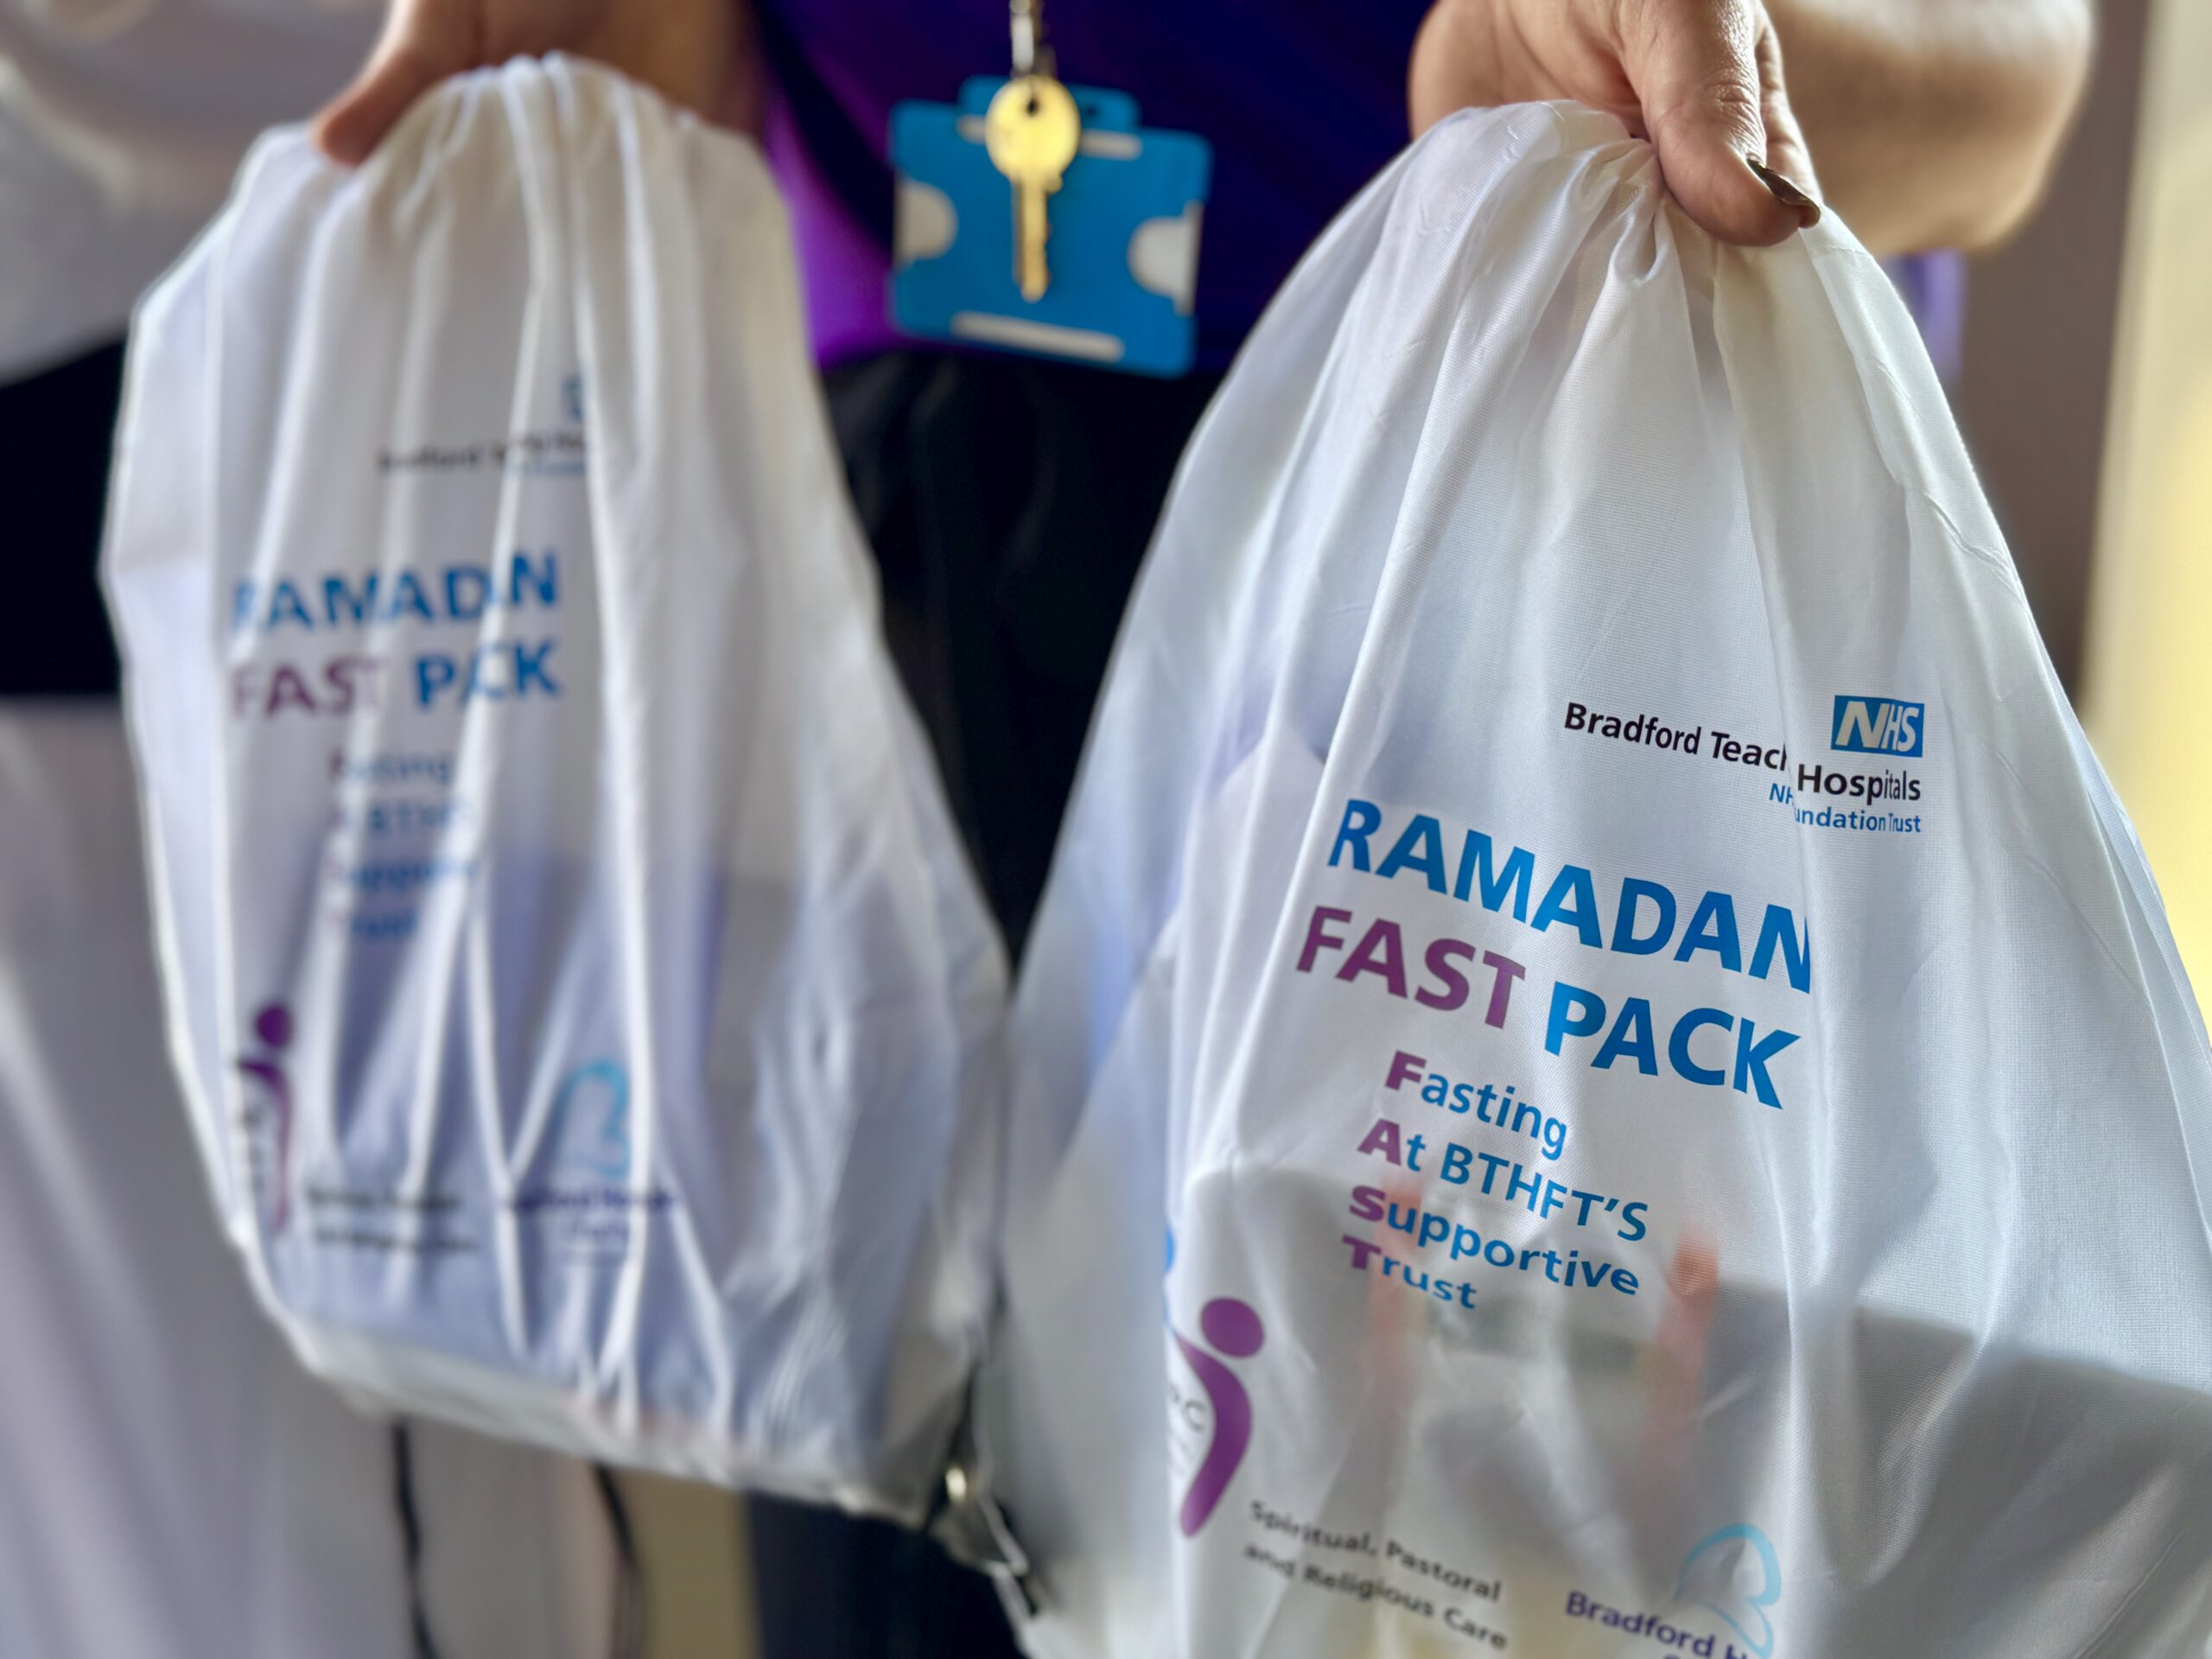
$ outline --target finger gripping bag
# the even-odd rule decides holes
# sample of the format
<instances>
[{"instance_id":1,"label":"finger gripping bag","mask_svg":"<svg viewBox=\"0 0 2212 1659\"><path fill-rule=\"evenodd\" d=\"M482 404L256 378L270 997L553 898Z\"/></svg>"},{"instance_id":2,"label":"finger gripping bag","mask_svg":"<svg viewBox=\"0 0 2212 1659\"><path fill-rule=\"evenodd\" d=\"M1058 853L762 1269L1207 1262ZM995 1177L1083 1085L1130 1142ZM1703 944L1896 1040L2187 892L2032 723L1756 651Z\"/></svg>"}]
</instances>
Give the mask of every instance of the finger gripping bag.
<instances>
[{"instance_id":1,"label":"finger gripping bag","mask_svg":"<svg viewBox=\"0 0 2212 1659\"><path fill-rule=\"evenodd\" d=\"M1879 270L1834 219L1770 251L1719 248L1668 204L1650 149L1608 118L1560 105L1460 115L1430 133L1350 207L1306 260L1243 352L1188 452L1124 631L1016 999L1005 1338L983 1391L1001 1487L1050 1605L1027 1634L1037 1655L1360 1659L1518 1652L1556 1659L2184 1655L2212 1649L2212 1263L2203 1211L2212 1130L2206 1040L2140 852L2069 711L1910 322Z\"/></svg>"},{"instance_id":2,"label":"finger gripping bag","mask_svg":"<svg viewBox=\"0 0 2212 1659\"><path fill-rule=\"evenodd\" d=\"M363 1396L595 1455L913 1517L942 1465L988 1308L1002 958L877 632L876 600L807 354L785 221L759 154L611 74L556 58L468 77L428 97L359 173L327 164L298 130L257 147L226 212L137 319L107 569L149 823L173 1046L224 1219L261 1295L310 1365Z\"/></svg>"}]
</instances>

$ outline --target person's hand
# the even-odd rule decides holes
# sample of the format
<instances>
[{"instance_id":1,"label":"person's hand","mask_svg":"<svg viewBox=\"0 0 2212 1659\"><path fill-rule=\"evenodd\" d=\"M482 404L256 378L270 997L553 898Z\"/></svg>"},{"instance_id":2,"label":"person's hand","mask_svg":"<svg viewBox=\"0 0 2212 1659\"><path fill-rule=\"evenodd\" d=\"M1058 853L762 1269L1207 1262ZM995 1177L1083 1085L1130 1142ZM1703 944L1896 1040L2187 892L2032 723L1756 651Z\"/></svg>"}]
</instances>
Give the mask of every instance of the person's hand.
<instances>
[{"instance_id":1,"label":"person's hand","mask_svg":"<svg viewBox=\"0 0 2212 1659\"><path fill-rule=\"evenodd\" d=\"M327 156L345 164L359 163L368 156L418 96L445 78L521 54L562 51L597 60L652 86L673 101L732 125L751 126L738 60L741 16L735 0L393 0L379 41L353 83L323 109L315 122L315 139Z\"/></svg>"},{"instance_id":2,"label":"person's hand","mask_svg":"<svg viewBox=\"0 0 2212 1659\"><path fill-rule=\"evenodd\" d=\"M1459 108L1566 98L1611 112L1652 142L1668 188L1692 219L1724 241L1759 246L1777 243L1820 216L1809 156L1785 93L1777 35L1761 0L1436 0L1421 30L1409 69L1409 110L1415 134Z\"/></svg>"}]
</instances>

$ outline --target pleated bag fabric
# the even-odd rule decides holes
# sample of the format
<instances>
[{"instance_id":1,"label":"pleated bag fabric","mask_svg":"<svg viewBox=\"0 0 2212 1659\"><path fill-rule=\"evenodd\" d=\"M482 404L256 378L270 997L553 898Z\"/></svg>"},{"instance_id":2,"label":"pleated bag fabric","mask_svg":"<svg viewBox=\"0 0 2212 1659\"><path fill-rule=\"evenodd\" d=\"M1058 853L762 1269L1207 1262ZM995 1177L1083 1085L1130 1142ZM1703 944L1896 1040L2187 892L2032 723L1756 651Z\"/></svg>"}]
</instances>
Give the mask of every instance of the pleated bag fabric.
<instances>
[{"instance_id":1,"label":"pleated bag fabric","mask_svg":"<svg viewBox=\"0 0 2212 1659\"><path fill-rule=\"evenodd\" d=\"M1719 247L1668 202L1650 148L1591 111L1529 105L1447 120L1369 188L1311 252L1243 351L1186 456L1124 631L1015 1001L1004 1337L983 1389L985 1435L1046 1604L1027 1636L1040 1659L1427 1656L2049 1659L2203 1652L2212 1634L2212 1063L2144 857L2073 718L1910 318L1880 270L1834 218L1772 251Z\"/></svg>"},{"instance_id":2,"label":"pleated bag fabric","mask_svg":"<svg viewBox=\"0 0 2212 1659\"><path fill-rule=\"evenodd\" d=\"M759 153L609 73L556 57L472 75L431 93L358 173L327 164L297 130L261 142L221 217L144 303L134 326L106 565L148 823L173 1052L224 1218L257 1288L311 1367L369 1399L608 1459L916 1518L941 1471L989 1309L1004 991L1002 954L879 633L874 571L855 524L805 342L788 228Z\"/></svg>"}]
</instances>

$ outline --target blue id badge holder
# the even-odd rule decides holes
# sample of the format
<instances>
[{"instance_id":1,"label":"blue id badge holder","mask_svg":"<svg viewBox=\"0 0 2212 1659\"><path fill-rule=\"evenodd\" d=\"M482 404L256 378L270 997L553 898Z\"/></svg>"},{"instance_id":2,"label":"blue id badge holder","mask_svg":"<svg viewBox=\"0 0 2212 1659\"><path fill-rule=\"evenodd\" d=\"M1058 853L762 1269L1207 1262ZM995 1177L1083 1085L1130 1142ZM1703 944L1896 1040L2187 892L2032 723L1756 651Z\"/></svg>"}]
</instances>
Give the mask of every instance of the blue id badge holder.
<instances>
[{"instance_id":1,"label":"blue id badge holder","mask_svg":"<svg viewBox=\"0 0 2212 1659\"><path fill-rule=\"evenodd\" d=\"M894 326L907 334L968 346L1036 354L1166 378L1188 371L1195 349L1194 299L1202 212L1211 179L1211 146L1196 135L1141 127L1135 99L1114 90L1070 85L1082 122L1077 150L1046 203L1050 280L1038 298L1025 299L1017 275L1013 185L987 153L983 116L1006 78L982 76L966 81L955 105L906 101L892 111L889 151L897 181L890 309Z\"/></svg>"}]
</instances>

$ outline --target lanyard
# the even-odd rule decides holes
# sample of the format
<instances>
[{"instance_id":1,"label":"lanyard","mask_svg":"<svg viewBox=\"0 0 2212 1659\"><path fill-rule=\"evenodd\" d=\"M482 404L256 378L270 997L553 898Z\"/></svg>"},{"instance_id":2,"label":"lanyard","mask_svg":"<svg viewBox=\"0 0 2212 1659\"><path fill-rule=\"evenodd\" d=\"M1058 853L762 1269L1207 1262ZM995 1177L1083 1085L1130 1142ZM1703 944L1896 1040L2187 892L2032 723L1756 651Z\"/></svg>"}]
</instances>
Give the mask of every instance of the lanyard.
<instances>
[{"instance_id":1,"label":"lanyard","mask_svg":"<svg viewBox=\"0 0 2212 1659\"><path fill-rule=\"evenodd\" d=\"M1018 79L1037 73L1050 77L1056 72L1052 51L1046 37L1042 15L1042 0L1009 0L1013 76Z\"/></svg>"},{"instance_id":2,"label":"lanyard","mask_svg":"<svg viewBox=\"0 0 2212 1659\"><path fill-rule=\"evenodd\" d=\"M894 324L907 335L1061 359L1166 378L1186 372L1195 350L1193 306L1199 221L1211 175L1211 147L1198 135L1141 127L1136 101L1127 91L1061 84L1041 0L1007 0L1010 75L971 77L953 105L907 101L893 110L888 146L898 181L891 303Z\"/></svg>"}]
</instances>

